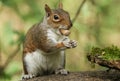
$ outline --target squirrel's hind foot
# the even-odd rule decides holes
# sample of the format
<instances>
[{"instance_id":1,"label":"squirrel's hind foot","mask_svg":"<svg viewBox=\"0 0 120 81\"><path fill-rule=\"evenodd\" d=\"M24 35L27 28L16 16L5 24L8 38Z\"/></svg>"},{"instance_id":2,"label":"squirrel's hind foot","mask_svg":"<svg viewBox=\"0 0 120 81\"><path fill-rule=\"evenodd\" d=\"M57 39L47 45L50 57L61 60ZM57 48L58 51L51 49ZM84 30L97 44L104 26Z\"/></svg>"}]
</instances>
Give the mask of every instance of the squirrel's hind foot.
<instances>
[{"instance_id":1,"label":"squirrel's hind foot","mask_svg":"<svg viewBox=\"0 0 120 81\"><path fill-rule=\"evenodd\" d=\"M70 74L68 73L70 72L64 69L57 69L55 72L55 74L59 74L64 75Z\"/></svg>"},{"instance_id":2,"label":"squirrel's hind foot","mask_svg":"<svg viewBox=\"0 0 120 81\"><path fill-rule=\"evenodd\" d=\"M25 80L30 79L35 77L35 75L27 74L23 75L22 74L21 80Z\"/></svg>"}]
</instances>

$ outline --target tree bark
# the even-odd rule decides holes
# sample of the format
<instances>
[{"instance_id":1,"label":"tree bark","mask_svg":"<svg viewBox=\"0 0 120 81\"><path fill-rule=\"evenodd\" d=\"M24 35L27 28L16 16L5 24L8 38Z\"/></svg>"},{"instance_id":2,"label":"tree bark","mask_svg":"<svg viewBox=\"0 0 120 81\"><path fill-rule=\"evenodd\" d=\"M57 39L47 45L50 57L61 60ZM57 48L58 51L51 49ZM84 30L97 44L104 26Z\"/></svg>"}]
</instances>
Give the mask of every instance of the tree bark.
<instances>
[{"instance_id":1,"label":"tree bark","mask_svg":"<svg viewBox=\"0 0 120 81\"><path fill-rule=\"evenodd\" d=\"M52 75L40 76L32 79L26 80L22 80L25 81L120 81L120 72L118 71L113 71L113 70L108 72L106 71L92 71L78 72L71 72L70 74L66 75Z\"/></svg>"}]
</instances>

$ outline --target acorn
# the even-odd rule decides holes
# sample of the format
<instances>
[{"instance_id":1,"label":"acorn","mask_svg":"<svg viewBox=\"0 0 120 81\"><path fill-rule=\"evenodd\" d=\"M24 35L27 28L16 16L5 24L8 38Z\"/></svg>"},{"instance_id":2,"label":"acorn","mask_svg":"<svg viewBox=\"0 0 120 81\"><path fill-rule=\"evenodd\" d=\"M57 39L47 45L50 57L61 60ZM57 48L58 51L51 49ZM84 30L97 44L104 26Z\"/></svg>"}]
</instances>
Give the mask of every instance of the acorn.
<instances>
[{"instance_id":1,"label":"acorn","mask_svg":"<svg viewBox=\"0 0 120 81\"><path fill-rule=\"evenodd\" d=\"M71 32L69 30L61 29L60 28L60 33L63 35L68 36Z\"/></svg>"}]
</instances>

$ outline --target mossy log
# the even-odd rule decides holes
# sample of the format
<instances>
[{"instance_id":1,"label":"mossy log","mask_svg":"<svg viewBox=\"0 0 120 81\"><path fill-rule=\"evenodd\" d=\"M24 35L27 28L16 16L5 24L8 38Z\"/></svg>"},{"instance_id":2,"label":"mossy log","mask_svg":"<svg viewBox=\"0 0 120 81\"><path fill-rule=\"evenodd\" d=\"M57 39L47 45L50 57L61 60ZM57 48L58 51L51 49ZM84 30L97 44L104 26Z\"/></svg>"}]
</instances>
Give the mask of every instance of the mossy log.
<instances>
[{"instance_id":1,"label":"mossy log","mask_svg":"<svg viewBox=\"0 0 120 81\"><path fill-rule=\"evenodd\" d=\"M110 69L115 69L120 71L120 60L108 60L110 61L106 60L105 60L96 56L88 55L87 58L88 56L88 60L92 62L100 65L106 67Z\"/></svg>"},{"instance_id":2,"label":"mossy log","mask_svg":"<svg viewBox=\"0 0 120 81\"><path fill-rule=\"evenodd\" d=\"M25 81L120 81L120 72L118 71L108 71L110 72L104 71L86 71L84 72L72 72L69 74L65 76L66 75L54 75L40 76L32 79L26 80L22 80Z\"/></svg>"},{"instance_id":3,"label":"mossy log","mask_svg":"<svg viewBox=\"0 0 120 81\"><path fill-rule=\"evenodd\" d=\"M91 51L87 56L88 60L93 63L100 64L98 65L106 67L110 69L115 69L120 71L120 49L118 47L114 46L110 47L108 47L102 48L103 49L97 47L92 49Z\"/></svg>"}]
</instances>

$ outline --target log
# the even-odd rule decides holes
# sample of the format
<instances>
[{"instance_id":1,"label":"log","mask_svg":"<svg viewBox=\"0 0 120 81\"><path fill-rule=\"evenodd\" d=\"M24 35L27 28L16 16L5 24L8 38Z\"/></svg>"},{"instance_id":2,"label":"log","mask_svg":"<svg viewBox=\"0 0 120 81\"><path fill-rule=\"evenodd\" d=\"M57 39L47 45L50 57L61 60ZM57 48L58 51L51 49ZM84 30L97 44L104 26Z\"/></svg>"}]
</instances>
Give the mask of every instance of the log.
<instances>
[{"instance_id":1,"label":"log","mask_svg":"<svg viewBox=\"0 0 120 81\"><path fill-rule=\"evenodd\" d=\"M86 71L84 72L71 72L67 75L51 75L41 76L34 78L26 80L21 80L24 81L120 81L120 72L118 71L108 71L110 72L104 71Z\"/></svg>"}]
</instances>

